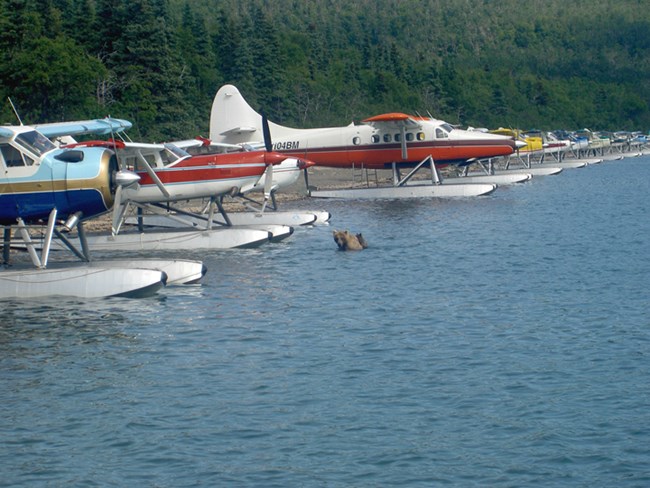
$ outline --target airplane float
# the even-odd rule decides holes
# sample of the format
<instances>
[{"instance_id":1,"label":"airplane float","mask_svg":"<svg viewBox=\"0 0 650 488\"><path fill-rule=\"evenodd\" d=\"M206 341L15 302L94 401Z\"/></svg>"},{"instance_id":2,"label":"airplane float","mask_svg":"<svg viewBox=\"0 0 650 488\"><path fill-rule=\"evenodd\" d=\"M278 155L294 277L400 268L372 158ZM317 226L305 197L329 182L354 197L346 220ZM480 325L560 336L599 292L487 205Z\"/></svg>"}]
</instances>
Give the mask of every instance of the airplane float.
<instances>
[{"instance_id":1,"label":"airplane float","mask_svg":"<svg viewBox=\"0 0 650 488\"><path fill-rule=\"evenodd\" d=\"M393 174L393 186L388 188L368 188L331 191L312 191L311 195L316 197L391 198L429 196L470 196L491 193L497 185L527 180L531 175L497 175L442 180L436 166L449 164L466 165L477 160L505 156L513 153L519 144L510 137L456 129L446 122L428 117L413 116L401 113L389 113L365 119L362 123L339 127L304 129L289 128L270 122L269 127L273 142L272 149L294 157L306 158L321 166L340 168L391 169ZM259 143L263 131L262 116L250 107L236 87L226 84L219 89L213 101L210 123L210 139L216 143L239 144ZM431 169L431 183L414 182L413 177L423 166ZM401 168L413 168L404 178L400 173Z\"/></svg>"},{"instance_id":2,"label":"airplane float","mask_svg":"<svg viewBox=\"0 0 650 488\"><path fill-rule=\"evenodd\" d=\"M32 126L0 126L0 224L4 226L3 253L4 264L0 276L0 298L32 298L52 296L87 298L115 296L149 296L165 285L170 274L173 280L180 282L192 282L201 278L205 272L204 264L194 261L178 262L166 260L111 261L92 262L85 237L83 222L110 210L116 196L125 188L137 183L138 176L130 171L120 170L114 152L107 148L93 147L66 149L57 148L48 138L66 134L109 133L118 132L131 126L129 122L116 119L101 119L92 121ZM28 268L10 264L12 234L13 230L24 242L32 265ZM81 263L50 262L50 250L54 234L64 243L67 249L81 259ZM76 226L78 230L81 247L81 252L65 234ZM33 228L44 229L39 256Z\"/></svg>"},{"instance_id":3,"label":"airplane float","mask_svg":"<svg viewBox=\"0 0 650 488\"><path fill-rule=\"evenodd\" d=\"M247 225L234 225L223 205L223 198L228 195L244 194L261 186L268 200L274 185L275 166L285 165L302 169L307 163L282 154L264 150L192 155L174 144L148 144L112 140L108 141L92 141L69 144L67 148L96 147L113 148L122 166L133 170L140 179L137 184L122 189L117 195L113 215L111 235L88 235L87 240L95 250L123 249L127 250L223 248L255 247L267 242L281 240L292 234L293 227L282 224L270 224L262 219L249 219ZM196 200L209 199L205 213L171 205L176 202ZM138 231L121 231L124 222L138 224ZM127 218L130 209L137 209L137 216ZM151 227L165 228L161 232ZM221 221L216 218L217 213L222 217ZM311 222L316 216L310 215Z\"/></svg>"}]
</instances>

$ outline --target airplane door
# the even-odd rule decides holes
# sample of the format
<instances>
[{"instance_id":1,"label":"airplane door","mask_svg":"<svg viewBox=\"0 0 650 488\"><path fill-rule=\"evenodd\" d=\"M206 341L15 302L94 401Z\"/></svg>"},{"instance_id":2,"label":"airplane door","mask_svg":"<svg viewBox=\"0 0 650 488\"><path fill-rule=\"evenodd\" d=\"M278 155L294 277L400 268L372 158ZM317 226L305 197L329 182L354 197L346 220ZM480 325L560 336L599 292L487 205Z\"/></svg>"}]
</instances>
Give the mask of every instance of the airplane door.
<instances>
[{"instance_id":1,"label":"airplane door","mask_svg":"<svg viewBox=\"0 0 650 488\"><path fill-rule=\"evenodd\" d=\"M29 220L40 212L43 206L51 208L53 202L51 193L48 189L50 185L47 179L39 179L37 175L40 167L29 155L23 153L15 147L7 143L0 143L0 198L3 202L1 213L2 219L12 221L19 217Z\"/></svg>"},{"instance_id":2,"label":"airplane door","mask_svg":"<svg viewBox=\"0 0 650 488\"><path fill-rule=\"evenodd\" d=\"M10 223L14 221L17 213L17 204L13 188L10 178L10 170L15 162L15 155L11 146L3 143L0 147L0 220L4 223Z\"/></svg>"},{"instance_id":3,"label":"airplane door","mask_svg":"<svg viewBox=\"0 0 650 488\"><path fill-rule=\"evenodd\" d=\"M60 213L59 217L64 218L67 214L70 204L68 196L69 186L68 181L69 163L55 160L51 164L52 169L51 174L51 193L54 205Z\"/></svg>"}]
</instances>

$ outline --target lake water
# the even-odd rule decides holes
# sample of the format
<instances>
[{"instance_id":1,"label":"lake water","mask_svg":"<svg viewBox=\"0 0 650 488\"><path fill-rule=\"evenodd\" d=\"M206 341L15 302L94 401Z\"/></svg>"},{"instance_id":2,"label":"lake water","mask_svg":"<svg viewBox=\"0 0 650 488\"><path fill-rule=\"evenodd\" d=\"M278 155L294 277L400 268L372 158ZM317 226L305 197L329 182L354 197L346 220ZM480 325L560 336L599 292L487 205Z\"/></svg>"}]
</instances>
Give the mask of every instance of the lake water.
<instances>
[{"instance_id":1,"label":"lake water","mask_svg":"<svg viewBox=\"0 0 650 488\"><path fill-rule=\"evenodd\" d=\"M144 486L167 487L214 486L308 487L389 486L593 486L650 487L650 156L597 165L540 178L476 199L355 202L351 201L307 201L302 206L328 209L333 215L331 226L298 229L289 240L254 250L198 253L183 257L203 258L209 270L201 286L165 290L161 296L146 300L54 301L37 304L2 302L0 316L0 486ZM337 252L331 230L344 228L363 233L371 247L358 253Z\"/></svg>"}]
</instances>

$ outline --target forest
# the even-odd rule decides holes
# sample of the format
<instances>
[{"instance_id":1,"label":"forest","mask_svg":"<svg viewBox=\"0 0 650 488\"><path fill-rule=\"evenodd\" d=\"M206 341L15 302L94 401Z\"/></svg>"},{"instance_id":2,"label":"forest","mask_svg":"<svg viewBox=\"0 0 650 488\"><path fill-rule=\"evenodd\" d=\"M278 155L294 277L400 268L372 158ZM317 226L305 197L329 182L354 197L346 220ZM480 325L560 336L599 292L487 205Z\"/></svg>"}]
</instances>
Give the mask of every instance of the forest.
<instances>
[{"instance_id":1,"label":"forest","mask_svg":"<svg viewBox=\"0 0 650 488\"><path fill-rule=\"evenodd\" d=\"M24 124L111 116L132 121L131 138L148 142L186 138L207 134L212 100L220 85L234 83L255 109L264 110L272 121L295 127L343 125L380 113L396 111L433 116L461 126L554 129L649 130L650 119L650 7L640 0L499 0L251 0L0 0L0 123L17 123L8 98L13 102Z\"/></svg>"}]
</instances>

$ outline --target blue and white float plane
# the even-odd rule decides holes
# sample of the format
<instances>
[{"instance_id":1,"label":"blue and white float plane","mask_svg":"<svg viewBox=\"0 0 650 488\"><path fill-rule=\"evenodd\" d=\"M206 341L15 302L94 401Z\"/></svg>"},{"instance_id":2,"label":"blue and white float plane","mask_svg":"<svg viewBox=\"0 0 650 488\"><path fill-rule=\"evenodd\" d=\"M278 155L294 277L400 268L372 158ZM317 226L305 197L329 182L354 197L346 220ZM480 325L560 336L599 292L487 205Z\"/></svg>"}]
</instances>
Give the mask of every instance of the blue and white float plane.
<instances>
[{"instance_id":1,"label":"blue and white float plane","mask_svg":"<svg viewBox=\"0 0 650 488\"><path fill-rule=\"evenodd\" d=\"M49 139L61 136L87 134L108 134L118 132L132 126L128 121L107 118L95 120L32 126L0 126L0 225L4 226L3 253L4 264L0 273L0 299L33 298L55 296L86 298L117 296L146 296L155 293L168 282L169 274L179 282L192 282L201 278L205 271L203 264L193 261L177 265L172 261L155 261L138 260L136 264L127 260L91 262L88 248L85 242L83 222L111 210L116 193L138 181L139 177L132 172L120 169L114 152L110 149L93 147L69 149L59 149ZM49 263L50 247L54 235L58 236L81 261L72 263ZM31 266L27 268L10 264L12 233L23 240L31 259ZM79 230L80 251L65 234L75 226ZM38 254L32 231L35 226L44 232Z\"/></svg>"}]
</instances>

